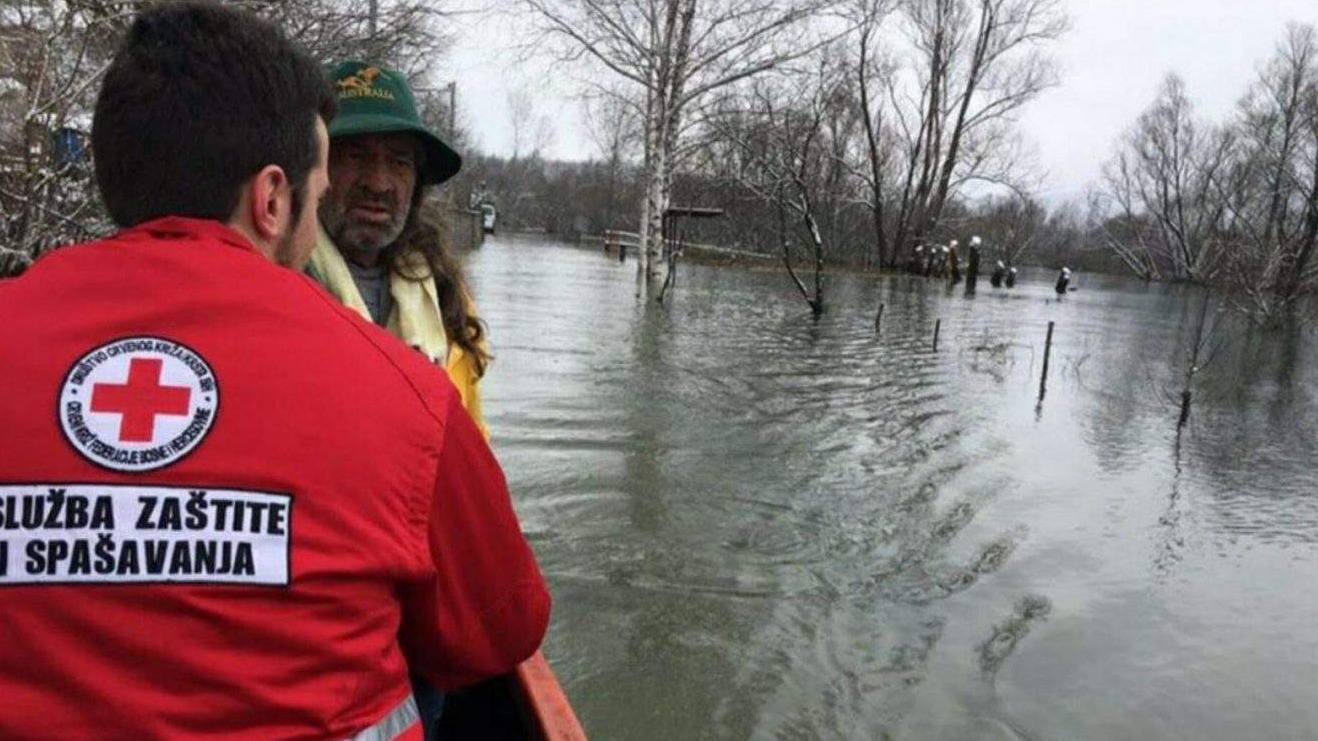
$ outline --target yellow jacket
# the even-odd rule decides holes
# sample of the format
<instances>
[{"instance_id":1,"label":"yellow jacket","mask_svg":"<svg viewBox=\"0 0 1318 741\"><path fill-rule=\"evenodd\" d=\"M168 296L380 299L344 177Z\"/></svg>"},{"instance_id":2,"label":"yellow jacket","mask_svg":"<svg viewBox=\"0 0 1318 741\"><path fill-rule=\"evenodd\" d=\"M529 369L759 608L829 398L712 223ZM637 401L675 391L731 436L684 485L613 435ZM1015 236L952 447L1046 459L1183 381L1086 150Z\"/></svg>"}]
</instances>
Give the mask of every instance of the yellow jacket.
<instances>
[{"instance_id":1,"label":"yellow jacket","mask_svg":"<svg viewBox=\"0 0 1318 741\"><path fill-rule=\"evenodd\" d=\"M476 360L456 344L450 344L447 361L444 367L459 393L463 404L477 426L488 440L490 435L489 430L483 418L479 385L480 377Z\"/></svg>"},{"instance_id":2,"label":"yellow jacket","mask_svg":"<svg viewBox=\"0 0 1318 741\"><path fill-rule=\"evenodd\" d=\"M390 273L390 292L395 304L386 323L386 329L445 369L458 391L463 404L480 430L489 438L489 432L482 415L479 385L480 377L476 360L458 345L449 342L444 327L434 280L415 281ZM307 272L345 305L368 321L372 319L341 254L321 228L317 245L307 266ZM430 272L424 256L415 253L406 257L408 273L418 275ZM468 296L463 296L470 315L475 316L474 306Z\"/></svg>"}]
</instances>

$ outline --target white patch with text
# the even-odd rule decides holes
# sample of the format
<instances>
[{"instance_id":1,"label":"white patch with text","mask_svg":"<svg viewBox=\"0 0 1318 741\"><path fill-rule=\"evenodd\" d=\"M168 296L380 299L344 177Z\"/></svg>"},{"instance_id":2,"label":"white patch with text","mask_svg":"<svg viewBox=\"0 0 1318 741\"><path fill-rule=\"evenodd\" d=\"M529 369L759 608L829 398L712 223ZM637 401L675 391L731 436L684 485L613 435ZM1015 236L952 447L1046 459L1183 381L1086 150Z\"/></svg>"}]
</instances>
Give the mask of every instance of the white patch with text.
<instances>
[{"instance_id":1,"label":"white patch with text","mask_svg":"<svg viewBox=\"0 0 1318 741\"><path fill-rule=\"evenodd\" d=\"M0 586L43 584L131 584L172 583L286 586L290 580L292 497L286 494L210 488L50 483L46 484L0 485Z\"/></svg>"}]
</instances>

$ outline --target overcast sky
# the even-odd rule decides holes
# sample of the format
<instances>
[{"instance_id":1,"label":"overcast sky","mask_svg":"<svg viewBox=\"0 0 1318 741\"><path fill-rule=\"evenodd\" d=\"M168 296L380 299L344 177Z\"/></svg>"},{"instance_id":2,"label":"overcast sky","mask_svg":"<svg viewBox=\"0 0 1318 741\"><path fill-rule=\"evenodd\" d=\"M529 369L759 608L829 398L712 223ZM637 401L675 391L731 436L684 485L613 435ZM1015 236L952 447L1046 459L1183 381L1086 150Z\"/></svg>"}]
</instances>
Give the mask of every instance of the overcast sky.
<instances>
[{"instance_id":1,"label":"overcast sky","mask_svg":"<svg viewBox=\"0 0 1318 741\"><path fill-rule=\"evenodd\" d=\"M1044 198L1053 203L1079 195L1098 175L1116 140L1153 98L1164 75L1173 70L1181 75L1200 113L1215 118L1226 116L1254 77L1259 64L1271 54L1288 21L1318 24L1318 0L1065 0L1073 28L1053 49L1061 74L1061 85L1045 92L1024 111L1021 124L1024 135L1035 147L1040 168L1046 173ZM505 20L493 24L472 19L460 31L461 39L447 61L447 72L458 80L458 113L483 152L510 155L513 137L507 110L508 90L529 85L541 112L554 122L554 136L546 156L578 160L598 156L585 128L571 82L538 62L518 64L510 48L517 37Z\"/></svg>"}]
</instances>

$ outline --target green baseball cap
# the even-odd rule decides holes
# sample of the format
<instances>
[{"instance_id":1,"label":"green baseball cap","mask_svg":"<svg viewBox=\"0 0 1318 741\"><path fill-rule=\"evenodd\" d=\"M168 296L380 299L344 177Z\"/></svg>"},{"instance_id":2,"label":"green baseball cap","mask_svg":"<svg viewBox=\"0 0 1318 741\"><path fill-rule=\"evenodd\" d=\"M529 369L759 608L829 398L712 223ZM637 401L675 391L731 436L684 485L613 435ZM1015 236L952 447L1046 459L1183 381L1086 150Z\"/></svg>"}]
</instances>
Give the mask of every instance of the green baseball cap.
<instances>
[{"instance_id":1,"label":"green baseball cap","mask_svg":"<svg viewBox=\"0 0 1318 741\"><path fill-rule=\"evenodd\" d=\"M332 68L329 75L341 109L328 128L330 138L359 134L409 132L416 135L424 149L424 160L418 174L419 181L426 184L438 184L454 176L461 168L461 157L449 146L420 122L412 92L404 76L394 70L358 61L345 61Z\"/></svg>"}]
</instances>

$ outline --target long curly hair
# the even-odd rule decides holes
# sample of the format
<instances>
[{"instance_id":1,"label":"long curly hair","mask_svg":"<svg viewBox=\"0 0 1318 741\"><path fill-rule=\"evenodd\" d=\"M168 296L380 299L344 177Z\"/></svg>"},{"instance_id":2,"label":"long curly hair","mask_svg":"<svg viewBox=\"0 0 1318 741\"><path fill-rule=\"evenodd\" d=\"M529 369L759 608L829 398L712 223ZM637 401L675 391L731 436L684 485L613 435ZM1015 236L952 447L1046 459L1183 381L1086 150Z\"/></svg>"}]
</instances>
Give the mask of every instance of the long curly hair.
<instances>
[{"instance_id":1,"label":"long curly hair","mask_svg":"<svg viewBox=\"0 0 1318 741\"><path fill-rule=\"evenodd\" d=\"M407 219L402 234L383 253L391 271L407 280L422 282L434 278L442 319L449 342L456 344L475 361L478 377L483 376L492 357L485 346L486 328L484 322L471 314L472 303L462 267L450 252L443 216L439 215L429 216L423 213L422 205L429 188L418 185L414 189ZM424 256L429 267L429 275L410 272L401 256L417 250Z\"/></svg>"}]
</instances>

